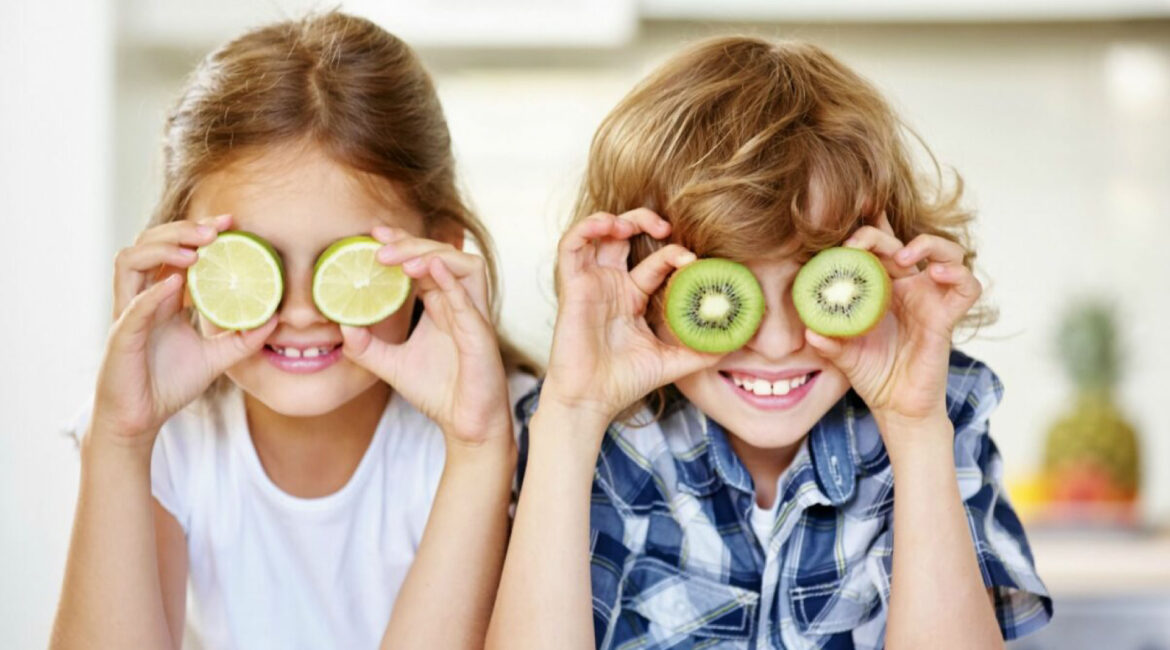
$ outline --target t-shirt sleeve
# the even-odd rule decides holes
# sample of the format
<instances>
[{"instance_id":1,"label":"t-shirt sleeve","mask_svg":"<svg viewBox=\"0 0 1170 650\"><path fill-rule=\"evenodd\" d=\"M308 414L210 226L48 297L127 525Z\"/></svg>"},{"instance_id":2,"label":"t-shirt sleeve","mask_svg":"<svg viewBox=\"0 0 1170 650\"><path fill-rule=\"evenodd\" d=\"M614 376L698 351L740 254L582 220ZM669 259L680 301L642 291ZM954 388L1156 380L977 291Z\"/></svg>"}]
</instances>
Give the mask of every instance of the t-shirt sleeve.
<instances>
[{"instance_id":1,"label":"t-shirt sleeve","mask_svg":"<svg viewBox=\"0 0 1170 650\"><path fill-rule=\"evenodd\" d=\"M957 353L952 355L947 399L949 414L955 428L955 460L960 490L974 542L984 584L994 592L996 615L1005 639L1014 639L1039 629L1051 619L1053 611L1052 601L1038 574L1023 526L1008 500L1004 487L1002 458L989 434L989 416L1002 398L1003 388L998 378L986 365Z\"/></svg>"},{"instance_id":2,"label":"t-shirt sleeve","mask_svg":"<svg viewBox=\"0 0 1170 650\"><path fill-rule=\"evenodd\" d=\"M190 518L189 490L187 488L191 451L187 446L191 441L192 435L184 436L176 416L162 426L153 446L151 462L151 487L152 495L179 523L185 534L189 532Z\"/></svg>"},{"instance_id":3,"label":"t-shirt sleeve","mask_svg":"<svg viewBox=\"0 0 1170 650\"><path fill-rule=\"evenodd\" d=\"M183 434L183 421L186 415L180 412L165 423L160 429L152 449L151 464L151 494L181 525L186 534L188 528L190 511L187 502L185 485L190 457L190 450L185 447L192 442L191 436ZM87 433L93 409L93 396L90 397L63 428L63 433L72 439L78 448Z\"/></svg>"}]
</instances>

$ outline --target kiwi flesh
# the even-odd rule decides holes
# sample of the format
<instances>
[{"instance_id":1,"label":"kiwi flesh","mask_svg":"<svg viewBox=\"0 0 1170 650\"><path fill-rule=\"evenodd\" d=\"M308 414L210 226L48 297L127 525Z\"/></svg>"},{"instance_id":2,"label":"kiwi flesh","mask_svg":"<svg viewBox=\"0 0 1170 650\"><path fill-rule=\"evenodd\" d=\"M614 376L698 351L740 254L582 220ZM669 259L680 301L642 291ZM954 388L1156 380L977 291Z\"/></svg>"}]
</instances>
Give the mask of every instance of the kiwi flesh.
<instances>
[{"instance_id":1,"label":"kiwi flesh","mask_svg":"<svg viewBox=\"0 0 1170 650\"><path fill-rule=\"evenodd\" d=\"M664 310L666 323L681 343L695 350L710 353L725 353L740 348L750 340L760 325L765 308L763 291L753 273L744 265L726 259L706 258L692 263L675 272L667 285Z\"/></svg>"},{"instance_id":2,"label":"kiwi flesh","mask_svg":"<svg viewBox=\"0 0 1170 650\"><path fill-rule=\"evenodd\" d=\"M892 292L891 280L880 260L868 251L854 248L837 247L823 250L800 268L793 283L792 294L795 307L801 319L808 328L822 335L843 338L857 337L866 333L878 324L888 308Z\"/></svg>"}]
</instances>

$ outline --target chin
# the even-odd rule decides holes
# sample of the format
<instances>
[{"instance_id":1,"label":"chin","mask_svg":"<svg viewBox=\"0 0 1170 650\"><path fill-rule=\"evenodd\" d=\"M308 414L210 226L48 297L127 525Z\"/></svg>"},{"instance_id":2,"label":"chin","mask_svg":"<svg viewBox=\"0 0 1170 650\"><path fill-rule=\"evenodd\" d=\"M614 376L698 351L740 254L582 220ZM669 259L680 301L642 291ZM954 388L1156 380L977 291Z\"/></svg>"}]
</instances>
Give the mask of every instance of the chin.
<instances>
[{"instance_id":1,"label":"chin","mask_svg":"<svg viewBox=\"0 0 1170 650\"><path fill-rule=\"evenodd\" d=\"M376 376L345 361L335 367L310 375L298 375L285 373L275 369L250 364L245 368L235 368L227 374L243 391L276 413L291 417L314 417L331 413L367 391L379 381Z\"/></svg>"}]
</instances>

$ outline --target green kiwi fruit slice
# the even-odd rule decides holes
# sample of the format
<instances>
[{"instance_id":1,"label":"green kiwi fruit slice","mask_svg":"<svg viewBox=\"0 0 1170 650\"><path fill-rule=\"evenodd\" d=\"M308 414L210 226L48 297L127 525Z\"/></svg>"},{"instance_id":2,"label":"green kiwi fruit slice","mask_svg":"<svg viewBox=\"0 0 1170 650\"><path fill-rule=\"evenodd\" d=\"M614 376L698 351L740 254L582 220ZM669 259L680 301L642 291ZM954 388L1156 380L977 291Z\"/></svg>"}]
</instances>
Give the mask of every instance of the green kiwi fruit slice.
<instances>
[{"instance_id":1,"label":"green kiwi fruit slice","mask_svg":"<svg viewBox=\"0 0 1170 650\"><path fill-rule=\"evenodd\" d=\"M809 329L826 336L849 338L865 334L880 322L888 307L892 291L891 280L880 260L870 252L856 248L836 247L821 251L805 264L796 275L792 289L794 304L800 318Z\"/></svg>"},{"instance_id":2,"label":"green kiwi fruit slice","mask_svg":"<svg viewBox=\"0 0 1170 650\"><path fill-rule=\"evenodd\" d=\"M763 291L753 273L743 265L726 259L708 258L691 263L674 273L666 288L665 319L671 331L684 345L698 351L710 353L726 353L742 347L755 334L763 317L765 306Z\"/></svg>"}]
</instances>

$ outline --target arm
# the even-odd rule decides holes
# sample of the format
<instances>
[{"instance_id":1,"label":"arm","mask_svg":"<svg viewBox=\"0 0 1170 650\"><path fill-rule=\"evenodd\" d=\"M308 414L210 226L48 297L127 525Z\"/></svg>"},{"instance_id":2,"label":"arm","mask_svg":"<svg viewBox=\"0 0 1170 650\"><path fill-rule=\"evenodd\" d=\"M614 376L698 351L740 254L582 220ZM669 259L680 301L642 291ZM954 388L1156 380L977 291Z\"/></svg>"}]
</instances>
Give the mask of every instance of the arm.
<instances>
[{"instance_id":1,"label":"arm","mask_svg":"<svg viewBox=\"0 0 1170 650\"><path fill-rule=\"evenodd\" d=\"M82 470L78 502L62 594L52 636L51 647L55 649L86 647L124 647L163 648L178 647L168 625L160 582L150 488L150 449L112 444L103 433L90 428L82 443Z\"/></svg>"},{"instance_id":2,"label":"arm","mask_svg":"<svg viewBox=\"0 0 1170 650\"><path fill-rule=\"evenodd\" d=\"M168 418L199 395L227 368L258 350L275 325L275 320L249 333L227 333L207 340L194 330L181 308L182 275L173 269L195 263L192 247L213 240L216 231L230 227L230 216L207 221L203 231L193 222L174 222L146 231L135 246L119 254L115 272L115 317L97 384L93 413L82 443L82 467L79 495L62 593L51 638L51 647L177 648L181 637L186 575L186 547L180 526L151 497L151 455L157 433ZM172 267L165 279L150 284L162 264Z\"/></svg>"},{"instance_id":3,"label":"arm","mask_svg":"<svg viewBox=\"0 0 1170 650\"><path fill-rule=\"evenodd\" d=\"M628 269L629 238L642 232L660 240L670 233L670 225L648 209L638 209L619 216L598 213L573 226L562 239L558 254L559 308L547 376L529 430L529 455L512 536L487 642L488 648L593 648L600 639L594 638L590 565L590 507L594 470L604 433L617 414L654 389L716 362L721 358L667 345L656 338L644 319L648 301L674 269L693 261L696 256L677 245L664 246L632 269Z\"/></svg>"},{"instance_id":4,"label":"arm","mask_svg":"<svg viewBox=\"0 0 1170 650\"><path fill-rule=\"evenodd\" d=\"M482 258L462 252L451 244L412 236L401 230L378 226L371 234L386 246L378 253L381 264L400 265L411 278L425 310L405 343L383 341L364 328L343 327L344 354L380 377L442 429L446 447L445 464L416 556L394 604L381 644L383 648L481 648L496 591L507 539L508 511L516 460L506 378L490 316L486 270Z\"/></svg>"},{"instance_id":5,"label":"arm","mask_svg":"<svg viewBox=\"0 0 1170 650\"><path fill-rule=\"evenodd\" d=\"M841 370L870 409L878 425L890 459L895 484L892 571L886 641L891 650L922 647L979 648L1003 647L992 598L984 585L957 480L955 461L955 431L945 406L952 331L981 295L981 286L963 262L966 250L941 236L921 235L906 245L896 238L883 212L874 225L861 227L844 245L870 250L882 260L893 281L890 312L870 334L851 340L828 339L806 330L806 341Z\"/></svg>"},{"instance_id":6,"label":"arm","mask_svg":"<svg viewBox=\"0 0 1170 650\"><path fill-rule=\"evenodd\" d=\"M547 402L539 407L530 424L530 446L524 485L520 496L497 606L487 640L489 648L537 648L550 647L590 649L595 648L591 601L590 552L590 493L599 444L608 421Z\"/></svg>"},{"instance_id":7,"label":"arm","mask_svg":"<svg viewBox=\"0 0 1170 650\"><path fill-rule=\"evenodd\" d=\"M507 543L508 509L515 463L514 449L500 448L448 450L445 466L417 554L399 593L382 644L382 648L472 648L482 646ZM509 428L498 435L510 440L511 432Z\"/></svg>"},{"instance_id":8,"label":"arm","mask_svg":"<svg viewBox=\"0 0 1170 650\"><path fill-rule=\"evenodd\" d=\"M890 438L914 439L915 443L890 454L895 481L893 570L886 640L890 649L928 647L969 648L1003 648L1003 642L994 611L994 597L985 588L974 550L974 545L958 486L954 464L953 430L949 419L931 423L913 424L890 422L879 423L884 435Z\"/></svg>"}]
</instances>

